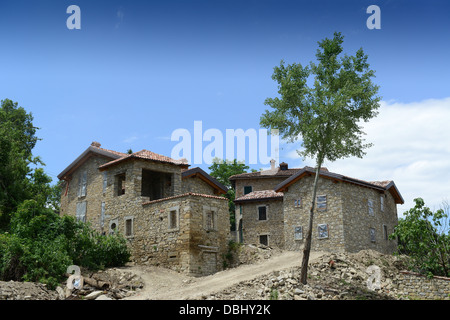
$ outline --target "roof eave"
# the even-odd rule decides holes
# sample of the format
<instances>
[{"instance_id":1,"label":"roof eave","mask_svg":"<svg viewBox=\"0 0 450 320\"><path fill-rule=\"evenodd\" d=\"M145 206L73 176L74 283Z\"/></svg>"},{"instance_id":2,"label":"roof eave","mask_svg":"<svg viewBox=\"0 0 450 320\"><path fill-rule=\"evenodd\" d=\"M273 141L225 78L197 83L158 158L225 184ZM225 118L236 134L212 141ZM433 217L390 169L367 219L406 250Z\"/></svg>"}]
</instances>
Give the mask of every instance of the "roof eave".
<instances>
[{"instance_id":1,"label":"roof eave","mask_svg":"<svg viewBox=\"0 0 450 320\"><path fill-rule=\"evenodd\" d=\"M108 152L104 150L99 149L92 146L90 146L79 156L68 166L57 176L59 180L64 180L66 179L68 175L70 175L72 171L80 165L86 160L90 153L92 153L107 157L107 158L116 159L120 158L122 156L112 153Z\"/></svg>"}]
</instances>

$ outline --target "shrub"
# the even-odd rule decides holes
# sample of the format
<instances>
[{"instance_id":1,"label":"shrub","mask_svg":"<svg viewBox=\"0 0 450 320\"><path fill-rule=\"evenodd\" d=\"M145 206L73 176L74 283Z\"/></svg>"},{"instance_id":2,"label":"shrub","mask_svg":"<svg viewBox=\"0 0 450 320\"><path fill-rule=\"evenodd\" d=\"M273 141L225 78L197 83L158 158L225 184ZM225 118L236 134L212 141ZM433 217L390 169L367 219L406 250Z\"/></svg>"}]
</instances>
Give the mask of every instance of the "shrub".
<instances>
[{"instance_id":1,"label":"shrub","mask_svg":"<svg viewBox=\"0 0 450 320\"><path fill-rule=\"evenodd\" d=\"M41 207L35 200L27 200L21 204L11 220L11 233L0 234L0 280L31 281L37 281L49 284L50 287L54 287L64 278L67 267L73 264L93 270L97 270L106 267L120 266L127 262L130 256L126 241L120 234L104 236L92 229L90 225L76 220L72 217L66 216L60 217L51 210Z\"/></svg>"}]
</instances>

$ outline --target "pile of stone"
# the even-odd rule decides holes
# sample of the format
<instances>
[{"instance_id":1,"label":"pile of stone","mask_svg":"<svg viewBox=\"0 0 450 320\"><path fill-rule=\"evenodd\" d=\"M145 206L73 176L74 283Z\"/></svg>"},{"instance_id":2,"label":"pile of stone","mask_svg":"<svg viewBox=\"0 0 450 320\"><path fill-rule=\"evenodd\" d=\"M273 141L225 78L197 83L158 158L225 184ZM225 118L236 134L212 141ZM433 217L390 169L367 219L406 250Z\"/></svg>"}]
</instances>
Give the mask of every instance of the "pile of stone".
<instances>
[{"instance_id":1,"label":"pile of stone","mask_svg":"<svg viewBox=\"0 0 450 320\"><path fill-rule=\"evenodd\" d=\"M262 277L240 283L223 291L207 296L202 299L237 299L266 299L309 300L383 300L402 299L402 293L398 290L397 279L400 270L404 269L404 258L381 254L371 250L364 250L355 254L347 253L334 253L326 254L309 265L307 285L303 285L300 281L300 267L273 272ZM370 280L373 275L368 268L373 265L379 267L379 286L375 286L376 279ZM372 281L368 285L368 280Z\"/></svg>"},{"instance_id":2,"label":"pile of stone","mask_svg":"<svg viewBox=\"0 0 450 320\"><path fill-rule=\"evenodd\" d=\"M256 263L263 260L268 259L277 254L281 253L281 249L274 248L261 244L256 245L248 244L239 244L233 252L232 251L233 256L232 261L230 267L236 267L240 265L247 264L251 264Z\"/></svg>"},{"instance_id":3,"label":"pile of stone","mask_svg":"<svg viewBox=\"0 0 450 320\"><path fill-rule=\"evenodd\" d=\"M82 274L83 278L83 286L77 289L66 285L55 288L58 293L58 299L63 300L116 300L125 298L136 293L136 291L142 289L144 285L143 279L136 274L115 268L111 268L104 271L100 271L95 273L86 273Z\"/></svg>"},{"instance_id":4,"label":"pile of stone","mask_svg":"<svg viewBox=\"0 0 450 320\"><path fill-rule=\"evenodd\" d=\"M26 282L4 281L0 281L0 300L53 300L57 299L57 293L53 290L48 290L46 284Z\"/></svg>"}]
</instances>

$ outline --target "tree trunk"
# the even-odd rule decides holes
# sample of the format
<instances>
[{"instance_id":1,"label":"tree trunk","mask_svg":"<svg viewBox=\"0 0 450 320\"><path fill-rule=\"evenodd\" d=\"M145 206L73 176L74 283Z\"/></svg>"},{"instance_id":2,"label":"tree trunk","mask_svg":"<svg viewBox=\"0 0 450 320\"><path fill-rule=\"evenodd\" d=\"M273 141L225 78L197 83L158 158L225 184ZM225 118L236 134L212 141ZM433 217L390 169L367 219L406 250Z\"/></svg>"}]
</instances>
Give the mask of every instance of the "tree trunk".
<instances>
[{"instance_id":1,"label":"tree trunk","mask_svg":"<svg viewBox=\"0 0 450 320\"><path fill-rule=\"evenodd\" d=\"M307 271L308 267L312 236L313 220L314 210L315 206L318 181L320 169L323 161L319 158L317 165L314 182L313 188L313 192L312 203L310 211L309 224L308 230L303 251L303 257L302 261L301 268L300 280L302 284L307 284Z\"/></svg>"}]
</instances>

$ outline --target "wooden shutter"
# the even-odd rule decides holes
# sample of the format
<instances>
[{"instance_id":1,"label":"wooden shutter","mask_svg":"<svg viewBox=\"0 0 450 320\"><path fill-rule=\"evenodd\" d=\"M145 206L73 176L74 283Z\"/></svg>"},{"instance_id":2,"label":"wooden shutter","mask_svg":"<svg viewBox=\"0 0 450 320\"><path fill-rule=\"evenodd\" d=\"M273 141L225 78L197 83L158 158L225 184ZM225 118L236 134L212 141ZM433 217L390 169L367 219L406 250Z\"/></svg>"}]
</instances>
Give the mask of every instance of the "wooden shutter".
<instances>
[{"instance_id":1,"label":"wooden shutter","mask_svg":"<svg viewBox=\"0 0 450 320\"><path fill-rule=\"evenodd\" d=\"M76 219L82 221L82 222L86 222L86 206L87 202L85 201L81 201L83 202L77 202L76 211Z\"/></svg>"}]
</instances>

